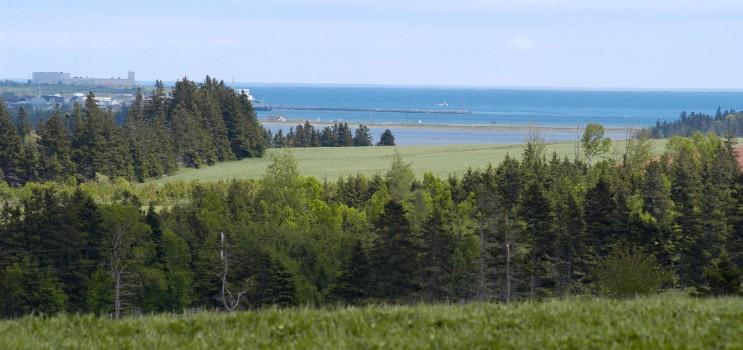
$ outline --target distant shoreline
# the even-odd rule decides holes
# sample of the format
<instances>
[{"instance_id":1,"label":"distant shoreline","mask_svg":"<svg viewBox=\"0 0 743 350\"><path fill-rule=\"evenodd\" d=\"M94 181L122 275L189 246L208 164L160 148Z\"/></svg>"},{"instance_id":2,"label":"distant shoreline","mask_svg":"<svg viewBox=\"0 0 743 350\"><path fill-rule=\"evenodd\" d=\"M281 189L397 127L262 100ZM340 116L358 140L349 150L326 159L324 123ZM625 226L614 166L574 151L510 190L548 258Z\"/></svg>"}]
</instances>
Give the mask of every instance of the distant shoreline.
<instances>
[{"instance_id":1,"label":"distant shoreline","mask_svg":"<svg viewBox=\"0 0 743 350\"><path fill-rule=\"evenodd\" d=\"M415 129L454 130L488 132L511 131L527 131L533 128L542 131L575 131L579 128L575 126L560 126L554 125L544 126L536 124L532 125L496 124L416 124L394 123L361 123L350 121L339 121L347 123L354 128L359 124L363 124L370 128L392 128ZM258 120L264 125L270 125L294 127L300 124L304 124L306 120L293 120L279 121L260 119ZM606 132L617 132L627 130L627 127L605 126ZM335 124L331 122L317 122L309 121L313 126L320 127L331 126ZM580 125L581 131L585 125Z\"/></svg>"}]
</instances>

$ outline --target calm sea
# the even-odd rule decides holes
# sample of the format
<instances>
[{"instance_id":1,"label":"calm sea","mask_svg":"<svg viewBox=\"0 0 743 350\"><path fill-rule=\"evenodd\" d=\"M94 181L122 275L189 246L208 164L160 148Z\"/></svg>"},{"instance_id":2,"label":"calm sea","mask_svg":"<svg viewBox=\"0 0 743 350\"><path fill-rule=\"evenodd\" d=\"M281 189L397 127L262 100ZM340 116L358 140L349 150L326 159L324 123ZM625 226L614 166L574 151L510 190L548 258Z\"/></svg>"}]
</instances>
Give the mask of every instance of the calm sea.
<instances>
[{"instance_id":1,"label":"calm sea","mask_svg":"<svg viewBox=\"0 0 743 350\"><path fill-rule=\"evenodd\" d=\"M515 126L532 124L543 127L573 127L594 121L610 128L641 127L653 125L657 121L677 119L681 111L714 113L717 108L739 110L743 108L743 92L647 91L594 91L414 88L354 87L239 86L240 88L248 88L261 105L274 106L273 110L259 112L259 117L268 122L269 118L281 116L291 121L331 122L340 120L354 125L359 123L380 124L406 124L422 127L410 128L392 128L400 144L463 143L505 143L522 142L525 136L524 130L479 131L460 129L445 130L424 127L434 125L466 126L470 125ZM575 131L546 131L547 139L553 141L575 138ZM441 113L405 113L404 110L436 111ZM309 108L313 110L284 109L279 106ZM614 131L611 137L622 138L624 132ZM266 123L268 127L275 130L284 126ZM377 136L381 129L372 128ZM316 109L348 109L342 111ZM457 113L444 113L454 109Z\"/></svg>"}]
</instances>

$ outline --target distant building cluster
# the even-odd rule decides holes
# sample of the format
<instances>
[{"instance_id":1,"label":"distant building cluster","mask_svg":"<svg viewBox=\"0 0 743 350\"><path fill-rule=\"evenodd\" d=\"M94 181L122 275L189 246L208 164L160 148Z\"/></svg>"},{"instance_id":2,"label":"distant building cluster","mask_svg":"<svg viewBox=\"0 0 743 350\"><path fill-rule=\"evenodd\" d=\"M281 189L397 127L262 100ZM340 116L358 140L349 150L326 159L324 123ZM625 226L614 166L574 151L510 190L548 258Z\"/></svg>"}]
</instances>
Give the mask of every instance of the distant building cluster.
<instances>
[{"instance_id":1,"label":"distant building cluster","mask_svg":"<svg viewBox=\"0 0 743 350\"><path fill-rule=\"evenodd\" d=\"M86 86L106 87L127 88L132 88L137 86L135 78L135 72L129 71L127 77L128 78L101 78L79 77L72 77L70 73L60 72L32 72L32 83L38 85L63 85Z\"/></svg>"},{"instance_id":2,"label":"distant building cluster","mask_svg":"<svg viewBox=\"0 0 743 350\"><path fill-rule=\"evenodd\" d=\"M75 104L85 104L86 94L82 93L75 93L62 95L58 93L54 94L47 94L34 96L30 95L23 96L19 96L11 92L2 92L0 97L9 107L13 108L22 107L34 110L52 110L58 107L72 106ZM100 107L116 109L126 106L132 103L135 98L133 94L124 93L110 94L101 93L95 96L95 101Z\"/></svg>"}]
</instances>

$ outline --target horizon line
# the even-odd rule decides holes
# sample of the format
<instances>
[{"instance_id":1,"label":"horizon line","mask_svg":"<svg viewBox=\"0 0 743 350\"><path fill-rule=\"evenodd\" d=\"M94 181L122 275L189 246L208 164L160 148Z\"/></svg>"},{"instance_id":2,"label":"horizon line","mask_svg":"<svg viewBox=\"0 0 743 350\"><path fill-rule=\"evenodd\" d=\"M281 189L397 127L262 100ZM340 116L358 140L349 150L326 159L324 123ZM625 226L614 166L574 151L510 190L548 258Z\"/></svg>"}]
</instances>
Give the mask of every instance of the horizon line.
<instances>
[{"instance_id":1,"label":"horizon line","mask_svg":"<svg viewBox=\"0 0 743 350\"><path fill-rule=\"evenodd\" d=\"M327 87L350 88L374 88L407 89L454 89L477 90L527 90L538 91L584 91L589 92L594 91L617 92L743 92L743 87L733 88L709 88L687 87L627 87L605 86L567 86L535 85L530 86L524 85L486 85L476 84L472 85L462 84L417 84L395 83L348 83L326 82L261 82L239 81L228 81L224 79L218 79L231 87L248 85L278 87ZM141 86L145 83L154 85L155 81L159 80L169 86L179 80L148 79L136 80ZM28 78L0 78L0 81L13 81L21 83L29 82ZM197 82L202 81L187 76L183 77Z\"/></svg>"}]
</instances>

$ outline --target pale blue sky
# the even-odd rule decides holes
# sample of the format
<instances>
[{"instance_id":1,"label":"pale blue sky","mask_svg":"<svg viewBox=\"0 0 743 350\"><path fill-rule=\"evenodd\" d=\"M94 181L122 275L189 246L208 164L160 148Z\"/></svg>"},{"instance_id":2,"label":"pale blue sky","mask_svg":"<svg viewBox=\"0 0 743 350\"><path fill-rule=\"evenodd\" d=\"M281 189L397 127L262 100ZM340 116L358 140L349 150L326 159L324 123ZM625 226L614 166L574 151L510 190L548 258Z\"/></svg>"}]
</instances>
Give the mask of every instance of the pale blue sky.
<instances>
[{"instance_id":1,"label":"pale blue sky","mask_svg":"<svg viewBox=\"0 0 743 350\"><path fill-rule=\"evenodd\" d=\"M135 70L139 80L174 80L185 75L199 79L208 74L224 79L247 82L436 85L452 86L743 89L743 2L737 0L378 0L167 1L149 0L105 1L3 0L0 4L0 78L27 78L32 71L64 71L83 76L125 76L127 70Z\"/></svg>"}]
</instances>

